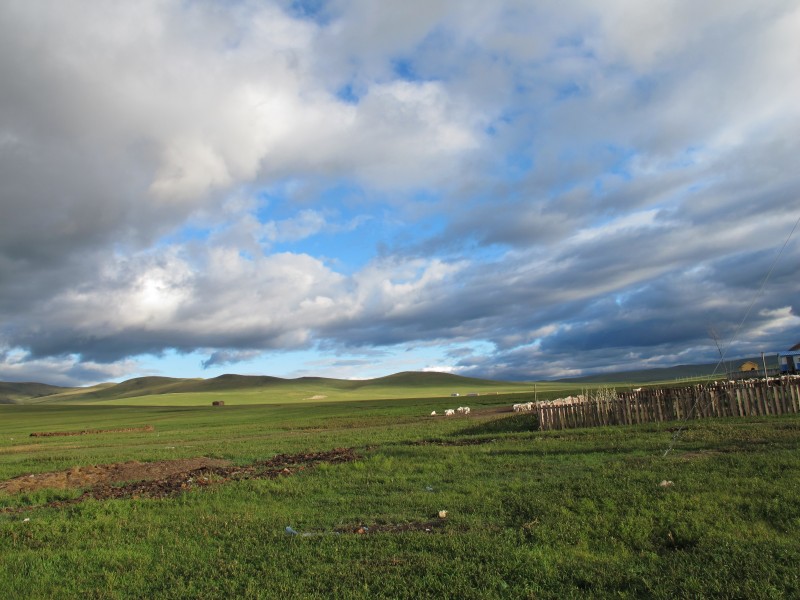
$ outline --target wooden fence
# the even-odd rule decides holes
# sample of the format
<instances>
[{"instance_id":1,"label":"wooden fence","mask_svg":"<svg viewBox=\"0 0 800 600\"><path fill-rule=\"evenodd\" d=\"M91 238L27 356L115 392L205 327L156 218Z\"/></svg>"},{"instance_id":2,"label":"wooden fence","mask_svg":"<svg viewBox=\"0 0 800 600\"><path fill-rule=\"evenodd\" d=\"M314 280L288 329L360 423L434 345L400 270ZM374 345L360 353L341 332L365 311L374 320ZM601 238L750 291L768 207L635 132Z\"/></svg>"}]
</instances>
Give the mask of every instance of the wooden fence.
<instances>
[{"instance_id":1,"label":"wooden fence","mask_svg":"<svg viewBox=\"0 0 800 600\"><path fill-rule=\"evenodd\" d=\"M540 429L545 430L614 425L624 425L714 417L757 416L800 413L800 380L795 379L769 383L769 388L763 383L738 383L715 386L695 386L678 388L646 389L639 392L622 393L615 397L579 399L549 403L540 403L533 409L538 415Z\"/></svg>"}]
</instances>

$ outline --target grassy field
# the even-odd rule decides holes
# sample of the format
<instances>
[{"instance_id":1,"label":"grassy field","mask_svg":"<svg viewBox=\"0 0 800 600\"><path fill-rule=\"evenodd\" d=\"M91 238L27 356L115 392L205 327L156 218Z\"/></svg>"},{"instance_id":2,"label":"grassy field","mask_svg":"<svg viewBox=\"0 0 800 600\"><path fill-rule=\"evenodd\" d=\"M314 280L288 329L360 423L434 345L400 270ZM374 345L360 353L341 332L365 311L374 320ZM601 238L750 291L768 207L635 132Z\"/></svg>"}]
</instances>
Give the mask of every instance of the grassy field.
<instances>
[{"instance_id":1,"label":"grassy field","mask_svg":"<svg viewBox=\"0 0 800 600\"><path fill-rule=\"evenodd\" d=\"M81 490L67 489L0 495L0 587L7 598L330 598L496 598L649 597L777 598L800 597L800 417L691 422L667 457L662 456L673 437L669 424L538 433L532 416L497 411L515 396L482 396L468 399L434 398L223 406L20 405L0 405L0 481L21 475L133 460L148 461L205 456L226 459L243 466L284 453L307 453L354 447L358 461L318 466L273 479L251 479L193 488L170 499L130 498L73 502ZM152 424L153 432L101 433L71 437L31 438L30 432L139 427ZM431 418L429 412L468 403L475 413L467 417Z\"/></svg>"}]
</instances>

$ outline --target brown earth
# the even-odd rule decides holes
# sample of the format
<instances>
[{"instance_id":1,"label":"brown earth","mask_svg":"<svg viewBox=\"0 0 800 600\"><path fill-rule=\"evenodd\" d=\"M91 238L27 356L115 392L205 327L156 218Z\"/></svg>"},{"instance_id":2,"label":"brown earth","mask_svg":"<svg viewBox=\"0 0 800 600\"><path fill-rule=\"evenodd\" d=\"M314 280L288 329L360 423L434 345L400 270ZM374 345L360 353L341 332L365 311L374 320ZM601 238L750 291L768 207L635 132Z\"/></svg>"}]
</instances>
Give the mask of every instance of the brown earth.
<instances>
[{"instance_id":1,"label":"brown earth","mask_svg":"<svg viewBox=\"0 0 800 600\"><path fill-rule=\"evenodd\" d=\"M182 473L210 467L222 467L230 465L229 461L205 458L193 458L191 459L168 460L145 463L134 461L104 465L76 466L69 470L20 476L4 482L0 482L0 492L11 494L34 491L41 489L68 489L92 487L102 484L113 484L138 481L149 481L166 478Z\"/></svg>"},{"instance_id":2,"label":"brown earth","mask_svg":"<svg viewBox=\"0 0 800 600\"><path fill-rule=\"evenodd\" d=\"M322 463L341 463L355 461L358 457L351 448L338 448L325 452L297 454L293 455L279 454L270 459L243 466L233 466L227 461L205 458L160 461L149 463L131 462L97 466L75 467L67 471L22 476L0 483L0 492L11 494L44 489L75 489L88 488L80 496L69 500L51 502L43 506L60 507L90 499L143 498L163 498L175 496L194 488L234 481L253 479L272 479L282 476L287 476ZM0 508L0 512L18 512L27 508Z\"/></svg>"}]
</instances>

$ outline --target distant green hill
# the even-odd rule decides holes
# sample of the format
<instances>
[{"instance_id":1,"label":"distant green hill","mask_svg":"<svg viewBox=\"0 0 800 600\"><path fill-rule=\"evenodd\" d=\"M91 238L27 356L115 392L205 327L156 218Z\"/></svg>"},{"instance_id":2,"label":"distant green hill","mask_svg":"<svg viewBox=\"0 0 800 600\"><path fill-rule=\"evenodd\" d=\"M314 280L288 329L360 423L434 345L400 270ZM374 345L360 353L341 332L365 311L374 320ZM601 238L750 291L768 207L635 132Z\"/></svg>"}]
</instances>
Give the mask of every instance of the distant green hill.
<instances>
[{"instance_id":1,"label":"distant green hill","mask_svg":"<svg viewBox=\"0 0 800 600\"><path fill-rule=\"evenodd\" d=\"M38 383L30 382L0 382L0 404L12 404L23 403L29 400L43 397L70 391L72 388L61 387Z\"/></svg>"},{"instance_id":2,"label":"distant green hill","mask_svg":"<svg viewBox=\"0 0 800 600\"><path fill-rule=\"evenodd\" d=\"M243 404L374 399L434 397L491 393L522 392L531 390L531 384L485 380L435 372L404 372L380 378L363 380L345 380L315 377L304 377L292 379L264 376L249 376L228 374L209 379L186 379L163 377L144 377L86 390L70 390L44 397L40 401L77 404L194 405L210 404L213 400L223 400L227 403Z\"/></svg>"},{"instance_id":3,"label":"distant green hill","mask_svg":"<svg viewBox=\"0 0 800 600\"><path fill-rule=\"evenodd\" d=\"M396 386L411 388L416 387L426 388L432 386L441 386L458 388L460 386L483 387L495 387L503 382L461 376L453 374L438 372L401 372L391 375L373 379L352 381L354 389L371 387Z\"/></svg>"}]
</instances>

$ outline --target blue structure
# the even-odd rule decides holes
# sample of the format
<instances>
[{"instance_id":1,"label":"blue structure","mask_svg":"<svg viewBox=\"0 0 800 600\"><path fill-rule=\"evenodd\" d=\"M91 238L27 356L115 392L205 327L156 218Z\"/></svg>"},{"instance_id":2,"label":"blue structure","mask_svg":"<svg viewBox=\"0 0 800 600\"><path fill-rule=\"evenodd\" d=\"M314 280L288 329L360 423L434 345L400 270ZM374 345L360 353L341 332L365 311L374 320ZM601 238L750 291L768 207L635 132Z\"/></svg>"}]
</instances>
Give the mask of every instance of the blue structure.
<instances>
[{"instance_id":1,"label":"blue structure","mask_svg":"<svg viewBox=\"0 0 800 600\"><path fill-rule=\"evenodd\" d=\"M779 353L779 366L781 374L797 374L800 370L800 350L792 351Z\"/></svg>"}]
</instances>

